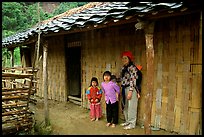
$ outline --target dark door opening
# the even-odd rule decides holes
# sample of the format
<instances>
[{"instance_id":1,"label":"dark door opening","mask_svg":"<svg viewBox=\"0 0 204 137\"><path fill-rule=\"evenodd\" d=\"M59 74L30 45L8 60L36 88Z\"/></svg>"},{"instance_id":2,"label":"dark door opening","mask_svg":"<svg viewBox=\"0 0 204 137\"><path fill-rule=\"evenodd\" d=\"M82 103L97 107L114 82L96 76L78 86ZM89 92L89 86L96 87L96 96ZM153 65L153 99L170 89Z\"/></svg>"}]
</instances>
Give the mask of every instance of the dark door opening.
<instances>
[{"instance_id":1,"label":"dark door opening","mask_svg":"<svg viewBox=\"0 0 204 137\"><path fill-rule=\"evenodd\" d=\"M67 67L67 75L68 93L68 97L70 96L74 97L81 98L81 47L66 47L66 54L67 52L66 56L67 64L66 63Z\"/></svg>"}]
</instances>

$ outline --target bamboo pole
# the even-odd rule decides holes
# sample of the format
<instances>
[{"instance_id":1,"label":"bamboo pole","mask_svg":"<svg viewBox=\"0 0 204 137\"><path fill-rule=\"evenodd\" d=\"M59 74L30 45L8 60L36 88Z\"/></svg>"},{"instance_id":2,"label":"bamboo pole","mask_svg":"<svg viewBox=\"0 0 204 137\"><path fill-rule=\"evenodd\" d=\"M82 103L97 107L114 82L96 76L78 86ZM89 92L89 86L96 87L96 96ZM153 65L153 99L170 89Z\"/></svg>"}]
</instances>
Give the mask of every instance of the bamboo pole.
<instances>
[{"instance_id":1,"label":"bamboo pole","mask_svg":"<svg viewBox=\"0 0 204 137\"><path fill-rule=\"evenodd\" d=\"M48 89L47 74L47 59L48 45L48 41L45 41L44 45L43 43L43 81L44 89L43 87L44 95L44 103L45 119L45 125L48 126L49 124L49 117L48 102Z\"/></svg>"}]
</instances>

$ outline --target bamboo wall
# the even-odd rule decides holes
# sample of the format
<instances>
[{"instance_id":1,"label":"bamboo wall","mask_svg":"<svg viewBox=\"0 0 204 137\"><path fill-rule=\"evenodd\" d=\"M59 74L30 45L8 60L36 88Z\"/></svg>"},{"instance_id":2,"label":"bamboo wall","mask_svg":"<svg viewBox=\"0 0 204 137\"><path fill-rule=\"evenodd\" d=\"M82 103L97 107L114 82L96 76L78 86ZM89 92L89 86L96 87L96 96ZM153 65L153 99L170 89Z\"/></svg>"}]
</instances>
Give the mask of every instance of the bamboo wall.
<instances>
[{"instance_id":1,"label":"bamboo wall","mask_svg":"<svg viewBox=\"0 0 204 137\"><path fill-rule=\"evenodd\" d=\"M53 38L54 37L50 37L48 41L48 56L47 58L48 62L47 66L48 78L48 99L51 99L61 101L67 101L67 97L66 78L66 74L65 69L66 71L65 58L64 37L63 36L60 36ZM39 86L39 90L37 94L35 95L42 97L44 96L43 83L43 71L42 69L43 59L41 59L39 67L40 71L39 69L38 77L40 77ZM43 54L42 47L41 45L41 49L40 54L41 56Z\"/></svg>"},{"instance_id":2,"label":"bamboo wall","mask_svg":"<svg viewBox=\"0 0 204 137\"><path fill-rule=\"evenodd\" d=\"M152 118L151 122L153 127L157 127L165 130L177 132L181 134L201 134L201 103L202 99L201 92L201 84L202 62L201 53L202 47L199 40L201 40L201 34L199 32L200 14L196 14L194 15L190 15L178 17L174 17L162 20L156 22L154 38L154 47L155 51L154 68L155 66L154 79L153 104L152 109ZM104 71L108 70L112 72L113 74L118 75L121 65L120 55L123 50L131 50L135 57L135 63L139 64L143 66L142 73L143 71L142 93L139 105L138 124L142 125L144 123L143 116L145 110L144 107L145 100L142 96L146 93L146 57L144 33L140 30L136 32L133 24L132 24L122 26L90 31L85 33L84 34L82 45L82 82L83 100L83 106L88 107L88 102L84 93L87 87L89 86L91 77L94 76L98 77L100 84L102 81L102 75ZM105 114L105 104L103 101L103 111Z\"/></svg>"},{"instance_id":3,"label":"bamboo wall","mask_svg":"<svg viewBox=\"0 0 204 137\"><path fill-rule=\"evenodd\" d=\"M168 19L158 21L155 27L156 30L154 36L155 54L155 58L154 62L155 66L155 75L153 102L152 113L152 124L157 127L171 131L178 132L182 134L200 134L202 129L201 128L201 100L202 102L201 89L202 59L200 58L201 54L202 46L198 43L201 38L199 35L200 18L199 13L191 16L176 17Z\"/></svg>"},{"instance_id":4,"label":"bamboo wall","mask_svg":"<svg viewBox=\"0 0 204 137\"><path fill-rule=\"evenodd\" d=\"M84 34L82 45L82 80L83 102L83 106L89 108L89 104L85 95L85 92L87 88L90 84L91 77L96 76L99 81L99 85L103 81L103 77L102 79L103 74L106 70L111 71L114 75L118 76L120 72L120 70L122 66L120 57L122 52L126 50L131 50L132 52L135 56L135 60L134 62L143 66L145 65L145 55L146 57L145 48L145 42L144 35L143 31L137 32L139 36L136 36L136 32L134 28L134 24L131 24L131 27L124 26L116 27L109 28L86 32ZM105 105L104 96L102 98L102 105L104 115L106 113L105 109ZM120 118L124 118L122 115L121 110L119 113ZM119 107L121 108L121 103L119 103L120 105Z\"/></svg>"}]
</instances>

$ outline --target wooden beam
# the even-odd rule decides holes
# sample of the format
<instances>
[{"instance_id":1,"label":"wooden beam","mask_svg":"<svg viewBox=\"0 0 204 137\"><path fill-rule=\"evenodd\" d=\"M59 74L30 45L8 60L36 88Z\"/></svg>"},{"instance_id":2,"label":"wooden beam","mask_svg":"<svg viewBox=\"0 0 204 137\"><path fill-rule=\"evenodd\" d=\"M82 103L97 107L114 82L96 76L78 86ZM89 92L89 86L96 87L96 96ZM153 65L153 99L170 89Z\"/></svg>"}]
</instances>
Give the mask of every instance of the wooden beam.
<instances>
[{"instance_id":1,"label":"wooden beam","mask_svg":"<svg viewBox=\"0 0 204 137\"><path fill-rule=\"evenodd\" d=\"M135 15L134 17L130 17L132 18L128 20L127 19L121 20L117 22L114 22L114 20L110 21L106 24L102 23L97 25L97 27L93 27L95 26L95 24L91 24L86 26L87 27L81 28L77 28L69 30L68 31L62 30L57 33L55 33L43 34L44 37L48 37L52 36L63 35L74 33L84 32L93 30L105 28L115 26L122 25L124 24L136 22L137 17Z\"/></svg>"},{"instance_id":2,"label":"wooden beam","mask_svg":"<svg viewBox=\"0 0 204 137\"><path fill-rule=\"evenodd\" d=\"M46 77L48 77L47 73L48 75L47 70L47 56L48 52L47 54L48 50L48 41L45 41L43 44L43 84L44 88L43 86L44 96L44 105L45 121L45 125L48 126L49 126L50 122L49 124L49 116L48 101L48 81L47 83L48 78Z\"/></svg>"},{"instance_id":3,"label":"wooden beam","mask_svg":"<svg viewBox=\"0 0 204 137\"><path fill-rule=\"evenodd\" d=\"M146 23L144 30L145 30L146 49L146 53L147 71L147 91L145 95L145 106L146 110L144 116L144 124L145 134L151 134L151 120L152 102L152 98L154 87L153 80L154 82L154 55L153 38L154 26L154 22L149 22L151 23Z\"/></svg>"},{"instance_id":4,"label":"wooden beam","mask_svg":"<svg viewBox=\"0 0 204 137\"><path fill-rule=\"evenodd\" d=\"M198 12L202 11L202 9L198 9L192 10L194 9L190 10L188 9L185 11L176 12L174 13L175 12L171 13L166 13L167 11L163 13L160 12L159 14L155 14L155 15L150 14L145 16L145 19L152 20L156 20L166 18L180 16L187 15L195 13L200 13Z\"/></svg>"}]
</instances>

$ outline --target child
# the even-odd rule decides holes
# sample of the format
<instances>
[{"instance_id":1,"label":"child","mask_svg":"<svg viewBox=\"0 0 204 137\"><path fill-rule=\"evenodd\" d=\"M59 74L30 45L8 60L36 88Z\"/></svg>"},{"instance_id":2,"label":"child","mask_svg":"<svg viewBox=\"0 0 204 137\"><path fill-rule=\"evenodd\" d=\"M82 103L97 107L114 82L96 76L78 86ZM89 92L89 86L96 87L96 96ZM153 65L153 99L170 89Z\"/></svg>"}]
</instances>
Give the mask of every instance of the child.
<instances>
[{"instance_id":1,"label":"child","mask_svg":"<svg viewBox=\"0 0 204 137\"><path fill-rule=\"evenodd\" d=\"M88 99L90 102L90 115L91 121L95 121L94 120L98 121L98 119L102 117L102 111L100 102L102 95L102 91L98 86L98 79L96 77L92 77L90 85L86 92Z\"/></svg>"},{"instance_id":2,"label":"child","mask_svg":"<svg viewBox=\"0 0 204 137\"><path fill-rule=\"evenodd\" d=\"M106 112L107 122L106 126L109 127L111 124L111 127L115 127L118 122L118 96L120 93L120 88L115 82L111 81L111 72L109 71L105 71L103 74L103 78L104 82L101 83L101 87L103 91L105 96L106 106Z\"/></svg>"},{"instance_id":3,"label":"child","mask_svg":"<svg viewBox=\"0 0 204 137\"><path fill-rule=\"evenodd\" d=\"M115 75L111 75L111 82L112 80L115 84L117 81L117 79Z\"/></svg>"}]
</instances>

